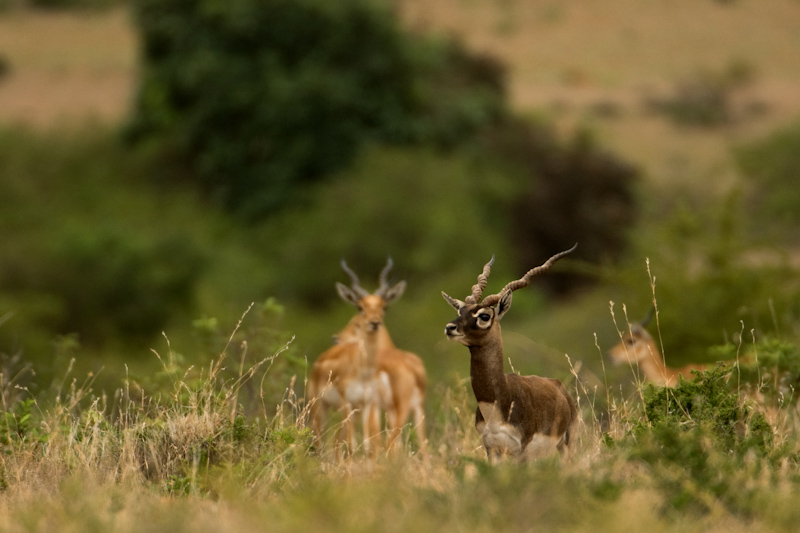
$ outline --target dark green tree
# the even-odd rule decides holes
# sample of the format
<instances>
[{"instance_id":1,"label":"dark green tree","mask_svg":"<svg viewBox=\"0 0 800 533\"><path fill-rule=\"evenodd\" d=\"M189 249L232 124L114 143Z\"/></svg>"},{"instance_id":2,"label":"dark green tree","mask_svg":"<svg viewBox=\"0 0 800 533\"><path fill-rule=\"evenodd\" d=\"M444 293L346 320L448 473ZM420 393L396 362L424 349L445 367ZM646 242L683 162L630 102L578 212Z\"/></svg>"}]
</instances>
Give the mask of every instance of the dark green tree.
<instances>
[{"instance_id":1,"label":"dark green tree","mask_svg":"<svg viewBox=\"0 0 800 533\"><path fill-rule=\"evenodd\" d=\"M142 78L130 131L132 139L151 144L171 176L181 176L197 182L226 206L252 219L270 213L307 185L348 164L363 143L456 142L496 115L502 105L502 72L496 63L464 54L458 46L439 44L407 34L387 6L367 0L135 0L135 14L142 37Z\"/></svg>"}]
</instances>

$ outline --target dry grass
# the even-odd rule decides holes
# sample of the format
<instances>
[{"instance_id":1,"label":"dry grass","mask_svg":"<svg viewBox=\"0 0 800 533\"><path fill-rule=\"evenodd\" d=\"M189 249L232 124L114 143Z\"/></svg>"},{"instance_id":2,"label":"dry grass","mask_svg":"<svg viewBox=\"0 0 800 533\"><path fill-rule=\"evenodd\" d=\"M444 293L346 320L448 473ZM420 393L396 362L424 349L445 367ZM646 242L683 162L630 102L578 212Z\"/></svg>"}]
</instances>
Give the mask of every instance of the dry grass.
<instances>
[{"instance_id":1,"label":"dry grass","mask_svg":"<svg viewBox=\"0 0 800 533\"><path fill-rule=\"evenodd\" d=\"M229 422L245 381L259 378L264 362L233 380L221 380L219 373L226 354L206 366L210 372L204 380L193 381L191 371L176 379L171 393L133 400L125 384L108 406L103 399L93 400L90 388L72 387L47 407L37 404L32 414L38 423L22 438L3 443L0 458L3 488L0 492L0 531L237 531L246 530L292 531L319 528L328 531L395 531L443 529L462 531L527 531L534 529L582 531L626 531L632 528L653 531L766 531L783 529L793 517L793 466L775 470L764 464L770 476L753 477L748 483L768 494L769 500L755 513L740 513L698 490L711 510L699 513L672 510L665 503L664 477L686 475L678 471L668 473L628 457L629 449L608 448L606 439L623 440L642 417L638 401L610 396L608 417L591 409L594 394L578 380L572 386L584 409L580 435L570 461L544 460L524 465L508 462L489 468L472 425L473 403L466 380L435 388L439 407L428 411L432 431L430 455L422 456L406 446L399 455L369 459L359 455L338 463L327 451L315 451L304 438L307 415L290 396L276 412L265 412L245 422L238 436ZM786 421L781 432L793 435L795 426ZM710 450L709 461L721 460ZM38 443L34 435L48 436Z\"/></svg>"}]
</instances>

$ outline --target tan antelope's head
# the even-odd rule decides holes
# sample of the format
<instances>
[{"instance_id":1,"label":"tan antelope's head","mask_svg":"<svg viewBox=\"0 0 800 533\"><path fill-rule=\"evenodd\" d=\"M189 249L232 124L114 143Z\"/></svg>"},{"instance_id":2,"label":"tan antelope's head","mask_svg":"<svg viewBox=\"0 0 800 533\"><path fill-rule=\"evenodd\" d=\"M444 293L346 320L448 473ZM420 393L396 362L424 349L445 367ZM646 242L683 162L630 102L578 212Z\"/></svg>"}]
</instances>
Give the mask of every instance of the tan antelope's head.
<instances>
[{"instance_id":1,"label":"tan antelope's head","mask_svg":"<svg viewBox=\"0 0 800 533\"><path fill-rule=\"evenodd\" d=\"M351 279L351 286L348 287L341 283L336 283L337 292L343 300L356 306L360 312L350 322L346 328L335 337L337 343L355 339L362 327L365 332L377 332L383 324L384 313L387 306L402 295L406 286L406 281L401 281L391 287L386 279L393 265L391 258L389 258L379 277L379 286L374 293L370 293L361 287L358 277L347 265L345 261L341 261L341 266Z\"/></svg>"},{"instance_id":2,"label":"tan antelope's head","mask_svg":"<svg viewBox=\"0 0 800 533\"><path fill-rule=\"evenodd\" d=\"M513 292L528 285L534 277L547 271L558 260L576 249L577 244L568 250L559 253L553 256L540 266L530 270L520 279L510 282L499 292L481 299L494 261L494 257L484 265L482 273L478 277L478 281L472 288L471 294L462 301L452 297L442 292L444 299L458 312L459 316L445 326L445 333L448 339L461 343L467 346L481 346L500 335L499 322L511 306Z\"/></svg>"},{"instance_id":3,"label":"tan antelope's head","mask_svg":"<svg viewBox=\"0 0 800 533\"><path fill-rule=\"evenodd\" d=\"M658 351L653 338L646 329L655 311L651 308L645 318L638 322L629 324L629 331L624 334L620 342L609 350L608 354L612 361L615 365L626 364L636 364L658 356Z\"/></svg>"}]
</instances>

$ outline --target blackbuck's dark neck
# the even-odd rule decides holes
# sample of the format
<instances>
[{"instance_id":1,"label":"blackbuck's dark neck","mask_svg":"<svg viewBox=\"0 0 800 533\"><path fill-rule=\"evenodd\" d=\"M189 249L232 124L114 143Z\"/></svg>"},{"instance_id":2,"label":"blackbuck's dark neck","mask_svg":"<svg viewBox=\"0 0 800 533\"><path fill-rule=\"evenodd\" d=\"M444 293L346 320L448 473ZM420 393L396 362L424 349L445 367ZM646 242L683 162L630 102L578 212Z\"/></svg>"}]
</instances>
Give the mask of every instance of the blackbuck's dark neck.
<instances>
[{"instance_id":1,"label":"blackbuck's dark neck","mask_svg":"<svg viewBox=\"0 0 800 533\"><path fill-rule=\"evenodd\" d=\"M473 346L469 348L471 355L470 371L473 391L478 402L496 402L503 412L507 412L510 407L511 401L504 370L502 341L499 339L481 346Z\"/></svg>"}]
</instances>

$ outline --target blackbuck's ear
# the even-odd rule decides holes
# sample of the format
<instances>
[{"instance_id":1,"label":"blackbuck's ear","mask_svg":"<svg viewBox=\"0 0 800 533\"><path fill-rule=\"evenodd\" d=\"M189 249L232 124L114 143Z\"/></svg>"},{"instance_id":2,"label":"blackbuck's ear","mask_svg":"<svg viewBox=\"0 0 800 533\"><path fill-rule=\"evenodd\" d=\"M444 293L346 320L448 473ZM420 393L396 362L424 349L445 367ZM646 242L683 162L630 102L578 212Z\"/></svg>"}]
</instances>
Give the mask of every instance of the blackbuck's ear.
<instances>
[{"instance_id":1,"label":"blackbuck's ear","mask_svg":"<svg viewBox=\"0 0 800 533\"><path fill-rule=\"evenodd\" d=\"M458 312L464 307L465 303L462 301L452 297L442 291L441 293L446 302Z\"/></svg>"},{"instance_id":2,"label":"blackbuck's ear","mask_svg":"<svg viewBox=\"0 0 800 533\"><path fill-rule=\"evenodd\" d=\"M359 298L350 288L346 286L339 282L336 283L336 288L339 295L343 300L354 305L358 307Z\"/></svg>"},{"instance_id":3,"label":"blackbuck's ear","mask_svg":"<svg viewBox=\"0 0 800 533\"><path fill-rule=\"evenodd\" d=\"M507 290L501 297L497 305L497 318L498 322L501 319L511 306L512 300L512 290Z\"/></svg>"},{"instance_id":4,"label":"blackbuck's ear","mask_svg":"<svg viewBox=\"0 0 800 533\"><path fill-rule=\"evenodd\" d=\"M384 298L387 305L393 301L399 298L403 294L406 287L406 281L400 281L392 287L386 291Z\"/></svg>"}]
</instances>

